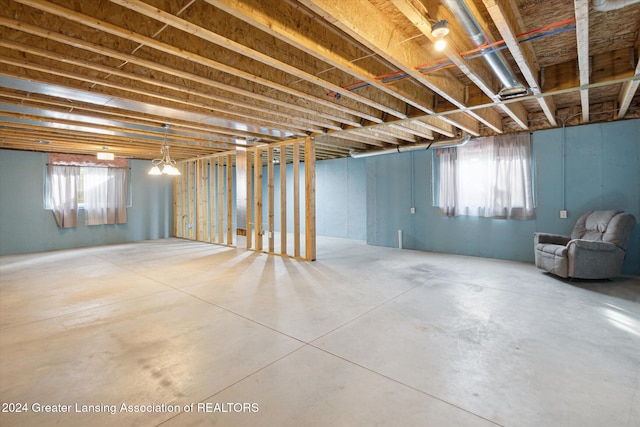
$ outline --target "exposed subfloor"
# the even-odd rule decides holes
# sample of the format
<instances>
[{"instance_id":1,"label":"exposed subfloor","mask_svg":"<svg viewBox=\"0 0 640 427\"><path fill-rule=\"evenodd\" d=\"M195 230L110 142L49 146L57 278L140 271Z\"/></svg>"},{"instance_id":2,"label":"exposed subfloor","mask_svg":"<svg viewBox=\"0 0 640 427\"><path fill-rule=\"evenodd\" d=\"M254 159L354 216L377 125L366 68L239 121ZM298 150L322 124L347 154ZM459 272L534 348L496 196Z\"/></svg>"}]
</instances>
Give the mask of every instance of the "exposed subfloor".
<instances>
[{"instance_id":1,"label":"exposed subfloor","mask_svg":"<svg viewBox=\"0 0 640 427\"><path fill-rule=\"evenodd\" d=\"M370 246L351 240L318 238L318 261L308 262L202 243L171 239L0 258L0 426L63 426L333 426L637 426L640 419L640 278L623 278L602 282L564 281L546 274L531 264Z\"/></svg>"}]
</instances>

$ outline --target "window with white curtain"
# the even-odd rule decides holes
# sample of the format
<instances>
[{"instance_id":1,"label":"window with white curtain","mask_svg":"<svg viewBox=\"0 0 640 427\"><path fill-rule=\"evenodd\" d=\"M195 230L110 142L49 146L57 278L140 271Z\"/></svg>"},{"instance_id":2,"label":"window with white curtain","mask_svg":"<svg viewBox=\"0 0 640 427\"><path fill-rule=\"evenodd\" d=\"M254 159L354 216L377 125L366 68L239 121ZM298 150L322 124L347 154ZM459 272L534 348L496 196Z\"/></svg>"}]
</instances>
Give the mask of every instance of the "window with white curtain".
<instances>
[{"instance_id":1,"label":"window with white curtain","mask_svg":"<svg viewBox=\"0 0 640 427\"><path fill-rule=\"evenodd\" d=\"M48 181L49 207L53 210L54 216L60 228L77 227L77 213L80 208L85 210L86 225L115 224L127 223L126 212L128 192L128 167L122 167L123 161L116 164L96 164L90 156L65 156L52 154L48 171ZM90 157L84 161L83 157Z\"/></svg>"},{"instance_id":2,"label":"window with white curtain","mask_svg":"<svg viewBox=\"0 0 640 427\"><path fill-rule=\"evenodd\" d=\"M437 193L437 205L442 215L449 216L465 215L509 219L535 219L535 210L533 202L531 164L530 135L526 133L474 139L463 146L437 150L437 184L434 189Z\"/></svg>"}]
</instances>

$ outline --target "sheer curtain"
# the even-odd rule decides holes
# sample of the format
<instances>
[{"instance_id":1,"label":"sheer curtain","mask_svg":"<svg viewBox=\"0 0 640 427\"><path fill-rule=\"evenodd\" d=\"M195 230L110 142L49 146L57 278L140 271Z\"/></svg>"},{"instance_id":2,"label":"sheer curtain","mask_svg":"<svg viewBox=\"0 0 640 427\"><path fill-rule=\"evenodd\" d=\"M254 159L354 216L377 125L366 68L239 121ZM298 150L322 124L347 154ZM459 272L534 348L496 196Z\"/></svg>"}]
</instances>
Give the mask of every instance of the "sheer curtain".
<instances>
[{"instance_id":1,"label":"sheer curtain","mask_svg":"<svg viewBox=\"0 0 640 427\"><path fill-rule=\"evenodd\" d=\"M456 201L459 190L457 187L456 170L457 154L456 148L446 148L438 151L440 172L439 177L439 207L441 215L452 216L456 216Z\"/></svg>"},{"instance_id":2,"label":"sheer curtain","mask_svg":"<svg viewBox=\"0 0 640 427\"><path fill-rule=\"evenodd\" d=\"M535 219L532 189L530 143L530 135L527 133L477 139L461 147L438 150L440 171L439 178L439 192L438 203L441 215L449 216L464 215L511 219Z\"/></svg>"},{"instance_id":3,"label":"sheer curtain","mask_svg":"<svg viewBox=\"0 0 640 427\"><path fill-rule=\"evenodd\" d=\"M86 211L86 225L92 225L126 223L126 200L127 178L126 169L122 168L90 167L86 169L83 175L84 193L84 207Z\"/></svg>"},{"instance_id":4,"label":"sheer curtain","mask_svg":"<svg viewBox=\"0 0 640 427\"><path fill-rule=\"evenodd\" d=\"M127 213L126 209L128 184L127 179L128 176L126 168L108 168L108 175L107 204L108 208L107 213L107 224L121 224L127 222Z\"/></svg>"},{"instance_id":5,"label":"sheer curtain","mask_svg":"<svg viewBox=\"0 0 640 427\"><path fill-rule=\"evenodd\" d=\"M53 213L57 223L60 228L72 228L77 226L77 217L78 207L77 190L80 174L80 168L76 166L69 166L49 165L49 172L50 196Z\"/></svg>"}]
</instances>

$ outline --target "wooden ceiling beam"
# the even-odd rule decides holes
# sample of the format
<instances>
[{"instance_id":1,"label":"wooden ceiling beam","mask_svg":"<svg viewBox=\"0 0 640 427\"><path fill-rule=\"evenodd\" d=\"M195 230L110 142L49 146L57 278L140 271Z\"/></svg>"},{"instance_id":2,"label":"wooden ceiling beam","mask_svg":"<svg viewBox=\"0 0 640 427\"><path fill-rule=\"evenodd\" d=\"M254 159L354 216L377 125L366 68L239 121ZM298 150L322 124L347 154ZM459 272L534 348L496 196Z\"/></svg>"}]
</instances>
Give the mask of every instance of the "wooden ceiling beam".
<instances>
[{"instance_id":1,"label":"wooden ceiling beam","mask_svg":"<svg viewBox=\"0 0 640 427\"><path fill-rule=\"evenodd\" d=\"M269 141L279 140L269 135L210 125L201 124L171 118L155 116L151 116L147 113L143 114L131 110L121 111L106 106L96 107L89 105L81 104L55 98L49 99L44 96L32 93L28 94L8 93L5 88L0 88L0 101L19 106L24 106L58 112L81 114L98 119L113 120L121 120L135 125L160 127L169 121L174 131L181 130L188 132L204 132L208 135L242 139L249 138L253 139L257 138Z\"/></svg>"},{"instance_id":2,"label":"wooden ceiling beam","mask_svg":"<svg viewBox=\"0 0 640 427\"><path fill-rule=\"evenodd\" d=\"M530 45L526 44L520 44L515 35L523 32L517 16L517 11L510 2L499 2L495 0L484 0L484 4L513 57L534 95L540 95L541 92L537 77L539 72L535 55ZM538 97L537 100L551 126L557 126L555 115L557 110L551 97Z\"/></svg>"},{"instance_id":3,"label":"wooden ceiling beam","mask_svg":"<svg viewBox=\"0 0 640 427\"><path fill-rule=\"evenodd\" d=\"M43 0L13 0L19 3L29 6L55 16L70 20L98 31L143 45L172 56L232 75L237 77L304 100L312 102L324 108L336 109L358 117L378 123L383 121L379 118L355 109L349 108L343 105L338 105L327 98L315 96L305 92L292 88L288 85L266 79L256 75L228 65L153 39L94 18Z\"/></svg>"},{"instance_id":4,"label":"wooden ceiling beam","mask_svg":"<svg viewBox=\"0 0 640 427\"><path fill-rule=\"evenodd\" d=\"M449 123L445 123L445 127L439 124L443 121L438 120L434 117L428 117L410 121L413 125L424 128L443 135L449 137L455 137L455 130L454 126Z\"/></svg>"},{"instance_id":5,"label":"wooden ceiling beam","mask_svg":"<svg viewBox=\"0 0 640 427\"><path fill-rule=\"evenodd\" d=\"M308 124L302 124L290 123L285 125L284 121L276 121L265 119L239 111L228 111L217 106L176 97L109 81L95 77L91 77L36 64L23 60L11 59L1 55L0 62L9 65L25 70L32 70L56 76L68 78L77 81L85 83L89 82L103 87L120 90L125 93L132 93L158 100L164 101L170 105L180 104L187 107L199 108L208 111L215 111L227 117L239 117L243 120L248 120L252 123L262 123L272 127L285 127L280 130L286 130L301 136L306 132L316 132L321 131L321 127L313 127ZM26 74L11 73L5 69L4 74L20 78L24 78ZM59 81L51 80L47 81L40 77L38 80L54 85L60 85ZM78 90L87 90L80 83L71 88ZM130 96L120 95L118 97L139 101L139 99L135 99Z\"/></svg>"},{"instance_id":6,"label":"wooden ceiling beam","mask_svg":"<svg viewBox=\"0 0 640 427\"><path fill-rule=\"evenodd\" d=\"M316 142L342 149L346 151L347 153L353 149L358 150L365 150L370 148L370 145L365 143L359 142L353 139L338 138L336 134L329 135L324 135L316 136L315 139Z\"/></svg>"},{"instance_id":7,"label":"wooden ceiling beam","mask_svg":"<svg viewBox=\"0 0 640 427\"><path fill-rule=\"evenodd\" d=\"M619 106L618 119L623 118L626 114L633 98L640 84L640 80L634 80L623 83L618 99ZM634 50L637 60L637 64L635 70L635 76L640 76L640 32L638 32L638 38Z\"/></svg>"},{"instance_id":8,"label":"wooden ceiling beam","mask_svg":"<svg viewBox=\"0 0 640 427\"><path fill-rule=\"evenodd\" d=\"M32 149L36 148L40 151L50 151L55 147L74 147L77 151L87 154L94 154L99 151L104 151L103 147L108 147L108 151L118 155L142 159L151 159L159 156L161 143L155 144L151 140L113 135L109 136L75 130L71 131L61 128L44 128L26 123L16 123L2 122L0 128L11 129L11 133L1 137L3 143L10 140L21 141ZM201 154L204 147L210 153L228 150L233 147L205 147L199 144L189 141L173 139L167 139L166 143L170 144L172 148L172 156L176 158L183 158L196 156ZM43 144L38 141L47 141L47 144Z\"/></svg>"},{"instance_id":9,"label":"wooden ceiling beam","mask_svg":"<svg viewBox=\"0 0 640 427\"><path fill-rule=\"evenodd\" d=\"M205 28L193 24L185 20L138 0L110 0L111 2L163 23L212 43L296 77L308 82L324 88L373 107L383 112L399 118L405 117L404 113L350 91L344 91L341 87L321 78L298 69L292 66L234 41Z\"/></svg>"},{"instance_id":10,"label":"wooden ceiling beam","mask_svg":"<svg viewBox=\"0 0 640 427\"><path fill-rule=\"evenodd\" d=\"M433 105L433 95L427 90L414 85L406 80L401 80L391 85L385 84L375 76L395 71L389 67L380 68L375 72L358 65L357 58L348 59L348 55L342 46L350 42L333 31L318 31L318 21L302 13L292 16L291 12L293 8L285 1L267 3L259 0L205 0L210 4L230 14L291 45L304 52L315 57L385 93L425 112L431 112L430 108L424 107Z\"/></svg>"},{"instance_id":11,"label":"wooden ceiling beam","mask_svg":"<svg viewBox=\"0 0 640 427\"><path fill-rule=\"evenodd\" d=\"M372 147L381 147L385 146L385 144L373 138L355 133L355 131L351 132L335 132L325 135L318 136L317 138L333 137L342 140L359 143L366 144L367 149Z\"/></svg>"},{"instance_id":12,"label":"wooden ceiling beam","mask_svg":"<svg viewBox=\"0 0 640 427\"><path fill-rule=\"evenodd\" d=\"M376 128L375 131L381 134L394 138L398 139L400 144L405 143L414 143L418 138L414 134L409 132L398 124L393 123L386 126Z\"/></svg>"},{"instance_id":13,"label":"wooden ceiling beam","mask_svg":"<svg viewBox=\"0 0 640 427\"><path fill-rule=\"evenodd\" d=\"M70 131L78 131L90 134L95 135L95 138L104 138L117 137L133 139L140 139L152 144L161 145L164 140L175 141L188 141L192 144L198 144L202 147L211 147L211 141L203 137L188 136L164 133L160 128L157 132L121 126L80 122L71 119L55 118L55 124L60 128L64 128ZM7 111L2 111L3 117L12 117L16 119L27 120L35 122L43 121L44 117L34 114L18 113ZM231 147L242 145L228 142L223 144ZM44 132L52 127L43 126ZM119 136L116 132L122 133Z\"/></svg>"},{"instance_id":14,"label":"wooden ceiling beam","mask_svg":"<svg viewBox=\"0 0 640 427\"><path fill-rule=\"evenodd\" d=\"M212 101L212 104L203 103L180 97L171 96L152 91L137 88L134 84L121 84L104 79L85 77L87 74L68 73L64 76L77 80L91 81L97 85L104 86L155 98L159 98L173 102L207 109L225 114L230 114L239 116L246 120L251 120L259 116L254 113L246 113L223 107L222 103L242 108L244 110L253 110L271 117L275 126L284 127L298 126L301 130L314 131L310 126L339 130L340 126L333 123L323 122L300 116L292 116L291 112L282 112L220 96L211 95L203 91L157 79L131 73L115 68L97 64L88 61L6 40L0 39L0 46L24 53L28 53L63 63L103 73L109 75L113 75L160 88L166 93L166 88L178 93ZM43 71L38 64L29 63L33 66L39 67L39 71ZM294 117L300 120L292 119Z\"/></svg>"},{"instance_id":15,"label":"wooden ceiling beam","mask_svg":"<svg viewBox=\"0 0 640 427\"><path fill-rule=\"evenodd\" d=\"M66 45L102 55L109 58L115 58L127 63L136 64L150 70L154 70L193 82L248 98L254 99L290 110L352 125L358 125L353 119L332 115L327 112L301 106L257 93L219 82L174 68L152 61L146 60L136 56L120 52L58 33L2 17L0 17L0 24L14 29L61 43ZM254 103L240 102L222 96L221 101L251 109L256 107ZM119 69L115 69L114 75L123 75ZM273 109L262 108L263 111L271 112ZM277 110L273 114L280 114ZM128 73L131 77L135 75Z\"/></svg>"},{"instance_id":16,"label":"wooden ceiling beam","mask_svg":"<svg viewBox=\"0 0 640 427\"><path fill-rule=\"evenodd\" d=\"M386 126L379 126L377 127L370 127L360 128L354 129L349 131L350 134L354 134L363 136L380 142L379 146L385 146L381 143L396 145L402 145L402 140L397 136L389 133L385 130Z\"/></svg>"},{"instance_id":17,"label":"wooden ceiling beam","mask_svg":"<svg viewBox=\"0 0 640 427\"><path fill-rule=\"evenodd\" d=\"M589 35L589 0L574 0L574 4L576 23L576 32L578 55L578 61L580 81L580 86L587 86L590 81ZM589 122L589 93L588 89L581 89L580 93L582 112L582 119L583 123Z\"/></svg>"},{"instance_id":18,"label":"wooden ceiling beam","mask_svg":"<svg viewBox=\"0 0 640 427\"><path fill-rule=\"evenodd\" d=\"M305 5L330 22L344 31L416 80L460 108L464 110L464 85L446 71L424 75L415 68L421 64L432 62L433 58L425 53L425 49L414 40L406 40L403 34L397 31L395 27L382 13L366 0L353 0L349 1L333 0L299 0ZM492 109L487 109L482 111L465 111L465 113L482 122L497 132L502 132L502 124L500 116ZM473 134L474 130L462 122L455 122L455 125ZM454 117L449 117L450 122L456 121Z\"/></svg>"},{"instance_id":19,"label":"wooden ceiling beam","mask_svg":"<svg viewBox=\"0 0 640 427\"><path fill-rule=\"evenodd\" d=\"M492 87L492 77L487 66L483 66L478 62L465 61L458 53L466 50L462 45L452 46L455 42L455 37L452 33L448 38L449 40L443 52L451 62L455 65L477 86L492 100L497 102L501 99ZM431 42L435 43L439 39L431 34L431 25L427 17L428 13L423 4L417 0L391 0L395 7L403 13ZM523 129L528 129L527 111L519 104L510 104L512 105L499 104L499 107L507 114Z\"/></svg>"},{"instance_id":20,"label":"wooden ceiling beam","mask_svg":"<svg viewBox=\"0 0 640 427\"><path fill-rule=\"evenodd\" d=\"M396 129L409 133L419 138L432 140L434 139L433 132L429 129L419 126L413 122L409 121L408 122L404 122L400 124L390 124L389 127Z\"/></svg>"}]
</instances>

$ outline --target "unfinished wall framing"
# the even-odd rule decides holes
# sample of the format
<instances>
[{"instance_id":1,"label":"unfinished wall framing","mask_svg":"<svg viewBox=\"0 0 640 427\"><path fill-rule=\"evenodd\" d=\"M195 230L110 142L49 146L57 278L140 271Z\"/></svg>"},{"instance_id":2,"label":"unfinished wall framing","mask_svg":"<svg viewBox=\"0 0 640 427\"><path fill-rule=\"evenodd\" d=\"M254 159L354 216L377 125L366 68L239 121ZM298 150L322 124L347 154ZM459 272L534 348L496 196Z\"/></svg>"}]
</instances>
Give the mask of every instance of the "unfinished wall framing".
<instances>
[{"instance_id":1,"label":"unfinished wall framing","mask_svg":"<svg viewBox=\"0 0 640 427\"><path fill-rule=\"evenodd\" d=\"M180 162L178 166L181 174L174 182L174 233L176 237L231 246L309 260L316 260L315 189L315 141L308 137L274 144L243 148L232 151Z\"/></svg>"},{"instance_id":2,"label":"unfinished wall framing","mask_svg":"<svg viewBox=\"0 0 640 427\"><path fill-rule=\"evenodd\" d=\"M231 151L193 160L183 161L178 164L181 175L174 180L174 235L181 238L232 246L234 245L233 202L233 178L235 158L235 152Z\"/></svg>"}]
</instances>

